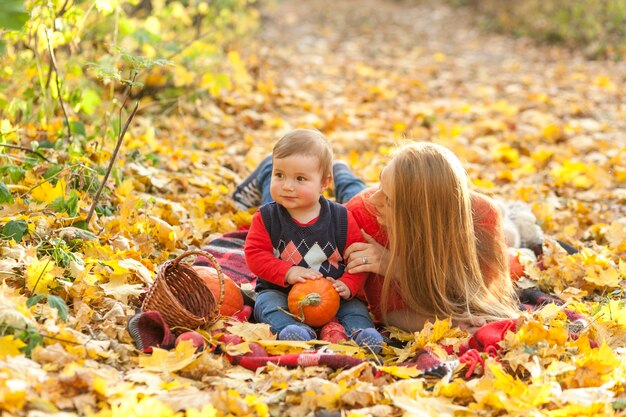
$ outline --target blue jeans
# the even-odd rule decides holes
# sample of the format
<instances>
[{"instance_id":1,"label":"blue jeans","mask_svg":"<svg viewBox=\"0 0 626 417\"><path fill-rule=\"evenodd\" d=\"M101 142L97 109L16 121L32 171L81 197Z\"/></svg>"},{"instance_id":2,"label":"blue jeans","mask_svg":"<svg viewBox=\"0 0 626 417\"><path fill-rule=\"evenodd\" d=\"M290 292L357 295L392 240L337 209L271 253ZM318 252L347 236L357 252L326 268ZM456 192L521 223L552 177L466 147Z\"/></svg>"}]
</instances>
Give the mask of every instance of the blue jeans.
<instances>
[{"instance_id":1,"label":"blue jeans","mask_svg":"<svg viewBox=\"0 0 626 417\"><path fill-rule=\"evenodd\" d=\"M333 164L333 170L335 197L336 202L342 204L348 201L366 187L365 183L354 174L347 164L341 162ZM272 168L272 164L267 164L259 173L258 180L259 186L262 196L262 205L273 201L270 192L270 187Z\"/></svg>"},{"instance_id":2,"label":"blue jeans","mask_svg":"<svg viewBox=\"0 0 626 417\"><path fill-rule=\"evenodd\" d=\"M255 321L270 324L272 332L277 334L287 326L293 324L305 327L315 331L311 327L304 324L294 318L284 311L288 311L287 294L276 290L265 290L258 294L255 301L254 312ZM361 300L354 298L350 300L341 300L340 307L336 315L338 320L344 327L348 336L353 337L362 329L375 327L369 315L367 307Z\"/></svg>"}]
</instances>

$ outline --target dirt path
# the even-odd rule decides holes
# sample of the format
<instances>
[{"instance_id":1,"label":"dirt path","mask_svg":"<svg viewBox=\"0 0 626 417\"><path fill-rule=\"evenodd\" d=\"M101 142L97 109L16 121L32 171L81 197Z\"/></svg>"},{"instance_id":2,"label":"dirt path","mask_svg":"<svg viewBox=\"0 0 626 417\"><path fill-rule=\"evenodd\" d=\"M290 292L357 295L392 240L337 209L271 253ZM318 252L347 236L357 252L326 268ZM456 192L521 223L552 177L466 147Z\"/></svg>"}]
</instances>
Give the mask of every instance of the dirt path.
<instances>
[{"instance_id":1,"label":"dirt path","mask_svg":"<svg viewBox=\"0 0 626 417\"><path fill-rule=\"evenodd\" d=\"M323 0L314 2L285 1L264 17L263 44L257 51L258 59L265 64L259 74L260 79L272 79L276 87L277 105L268 110L285 123L280 127L315 126L328 134L340 156L350 158L364 178L374 181L377 175L378 153L403 136L421 140L434 140L450 146L468 162L470 174L494 193L506 198L523 198L530 202L575 198L594 204L601 198L608 201L596 209L605 212L624 211L626 172L615 181L615 170L626 163L625 149L626 107L622 104L626 67L623 63L585 61L582 57L559 48L539 47L527 41L478 31L467 11L449 8L437 2L352 0L332 1ZM554 169L571 164L584 164L581 175L589 177L590 183L576 185L571 178L555 178ZM549 210L556 211L561 203L553 202ZM593 220L610 220L611 214ZM546 151L544 161L536 153ZM268 144L276 138L267 136Z\"/></svg>"}]
</instances>

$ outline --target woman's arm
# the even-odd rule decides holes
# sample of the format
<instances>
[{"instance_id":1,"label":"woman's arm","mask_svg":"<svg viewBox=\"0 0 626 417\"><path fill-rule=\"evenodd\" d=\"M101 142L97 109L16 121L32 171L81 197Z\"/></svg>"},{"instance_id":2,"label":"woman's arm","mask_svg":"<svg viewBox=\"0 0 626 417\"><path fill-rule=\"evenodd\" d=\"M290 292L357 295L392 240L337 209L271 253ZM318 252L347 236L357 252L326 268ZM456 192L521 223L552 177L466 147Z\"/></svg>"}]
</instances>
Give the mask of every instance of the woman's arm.
<instances>
[{"instance_id":1,"label":"woman's arm","mask_svg":"<svg viewBox=\"0 0 626 417\"><path fill-rule=\"evenodd\" d=\"M391 311L387 313L387 324L392 325L408 332L412 332L421 331L428 320L433 324L437 318L422 315L409 309L401 309L399 310ZM486 320L480 317L471 317L473 318L458 319L452 318L452 326L461 328L470 334L472 334L478 329L486 323Z\"/></svg>"},{"instance_id":2,"label":"woman's arm","mask_svg":"<svg viewBox=\"0 0 626 417\"><path fill-rule=\"evenodd\" d=\"M409 309L402 309L398 310L390 311L386 314L387 324L397 327L408 332L414 332L422 330L426 322L429 321L434 322L434 318L424 316Z\"/></svg>"}]
</instances>

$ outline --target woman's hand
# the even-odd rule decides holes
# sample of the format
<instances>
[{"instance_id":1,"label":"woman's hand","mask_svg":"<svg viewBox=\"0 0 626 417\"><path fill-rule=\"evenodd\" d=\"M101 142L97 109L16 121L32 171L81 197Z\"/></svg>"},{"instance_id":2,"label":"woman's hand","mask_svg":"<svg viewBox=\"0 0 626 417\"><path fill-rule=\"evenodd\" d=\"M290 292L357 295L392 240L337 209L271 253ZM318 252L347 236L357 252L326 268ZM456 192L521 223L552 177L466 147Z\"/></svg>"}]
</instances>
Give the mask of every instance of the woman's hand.
<instances>
[{"instance_id":1,"label":"woman's hand","mask_svg":"<svg viewBox=\"0 0 626 417\"><path fill-rule=\"evenodd\" d=\"M361 230L363 236L366 242L359 242L351 244L344 253L347 263L346 268L348 272L352 274L366 272L370 272L382 275L386 272L388 263L389 251L363 230Z\"/></svg>"},{"instance_id":2,"label":"woman's hand","mask_svg":"<svg viewBox=\"0 0 626 417\"><path fill-rule=\"evenodd\" d=\"M463 319L452 319L452 326L458 327L462 330L466 331L468 334L472 335L479 329L487 323L485 319L481 317L473 316L474 317Z\"/></svg>"},{"instance_id":3,"label":"woman's hand","mask_svg":"<svg viewBox=\"0 0 626 417\"><path fill-rule=\"evenodd\" d=\"M285 281L287 285L292 285L298 282L304 282L308 279L316 279L324 277L319 271L298 266L292 266L288 271L285 277Z\"/></svg>"}]
</instances>

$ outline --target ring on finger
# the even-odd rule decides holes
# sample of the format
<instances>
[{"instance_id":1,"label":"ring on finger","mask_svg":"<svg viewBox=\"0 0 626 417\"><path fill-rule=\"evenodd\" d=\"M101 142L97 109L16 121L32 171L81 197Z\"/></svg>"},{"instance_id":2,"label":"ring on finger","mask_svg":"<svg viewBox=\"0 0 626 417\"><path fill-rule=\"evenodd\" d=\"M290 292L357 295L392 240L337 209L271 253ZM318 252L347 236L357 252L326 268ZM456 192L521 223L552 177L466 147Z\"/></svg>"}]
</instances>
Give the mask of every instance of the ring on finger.
<instances>
[{"instance_id":1,"label":"ring on finger","mask_svg":"<svg viewBox=\"0 0 626 417\"><path fill-rule=\"evenodd\" d=\"M363 264L367 264L368 262L368 257L366 256L364 256L362 260L363 262Z\"/></svg>"}]
</instances>

